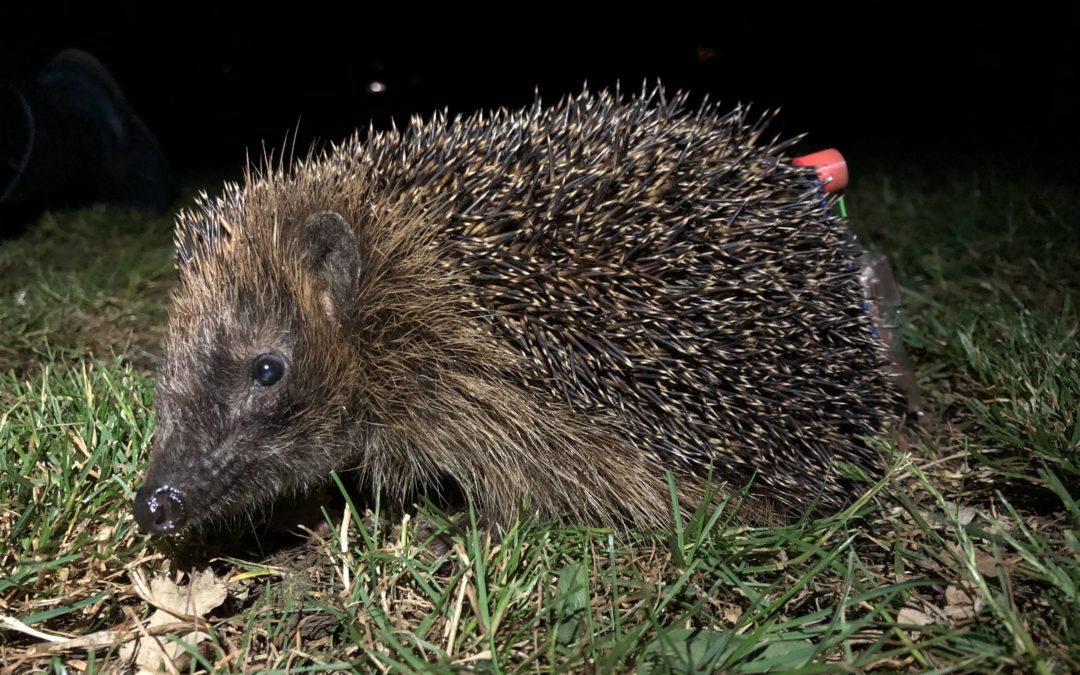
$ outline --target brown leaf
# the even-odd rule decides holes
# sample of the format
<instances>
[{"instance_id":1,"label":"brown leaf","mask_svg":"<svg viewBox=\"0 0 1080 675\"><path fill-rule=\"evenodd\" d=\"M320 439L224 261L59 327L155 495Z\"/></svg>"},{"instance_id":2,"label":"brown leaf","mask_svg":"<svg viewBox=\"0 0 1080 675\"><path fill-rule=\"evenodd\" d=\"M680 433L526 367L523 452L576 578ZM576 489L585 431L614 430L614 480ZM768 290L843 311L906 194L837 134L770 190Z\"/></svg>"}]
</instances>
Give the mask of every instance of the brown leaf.
<instances>
[{"instance_id":1,"label":"brown leaf","mask_svg":"<svg viewBox=\"0 0 1080 675\"><path fill-rule=\"evenodd\" d=\"M980 549L976 549L975 554L975 561L978 571L985 576L990 577L995 577L1001 561L994 556Z\"/></svg>"},{"instance_id":2,"label":"brown leaf","mask_svg":"<svg viewBox=\"0 0 1080 675\"><path fill-rule=\"evenodd\" d=\"M133 584L138 595L157 608L146 624L147 629L174 622L178 619L191 620L193 629L204 616L224 602L228 593L226 586L216 579L212 570L208 569L193 575L187 585L181 586L167 576L157 576L147 585L141 575L132 572ZM174 672L189 655L179 644L164 637L158 638L143 635L122 645L120 651L121 658L130 663L133 659L140 673ZM205 632L194 630L176 637L191 646L210 638Z\"/></svg>"},{"instance_id":3,"label":"brown leaf","mask_svg":"<svg viewBox=\"0 0 1080 675\"><path fill-rule=\"evenodd\" d=\"M933 623L933 619L925 613L919 610L909 607L903 607L897 615L897 623L908 625L926 626Z\"/></svg>"},{"instance_id":4,"label":"brown leaf","mask_svg":"<svg viewBox=\"0 0 1080 675\"><path fill-rule=\"evenodd\" d=\"M139 593L145 600L159 609L171 614L178 618L183 618L187 616L202 617L223 603L227 596L227 587L216 579L212 570L208 569L194 574L188 585L182 587L168 577L159 576L150 581L148 594Z\"/></svg>"},{"instance_id":5,"label":"brown leaf","mask_svg":"<svg viewBox=\"0 0 1080 675\"><path fill-rule=\"evenodd\" d=\"M962 581L959 585L951 584L945 589L945 599L946 605L943 609L945 615L953 619L967 619L973 617L982 609L983 599L974 588L970 582Z\"/></svg>"}]
</instances>

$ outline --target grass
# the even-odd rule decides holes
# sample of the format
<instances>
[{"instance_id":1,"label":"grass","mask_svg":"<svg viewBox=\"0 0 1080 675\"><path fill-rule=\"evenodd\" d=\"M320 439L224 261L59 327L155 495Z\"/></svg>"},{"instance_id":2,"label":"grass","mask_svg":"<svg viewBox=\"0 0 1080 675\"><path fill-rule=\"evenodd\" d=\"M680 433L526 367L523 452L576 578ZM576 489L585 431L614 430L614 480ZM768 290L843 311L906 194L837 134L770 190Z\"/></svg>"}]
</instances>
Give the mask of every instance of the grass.
<instances>
[{"instance_id":1,"label":"grass","mask_svg":"<svg viewBox=\"0 0 1080 675\"><path fill-rule=\"evenodd\" d=\"M382 670L729 672L868 670L1070 672L1080 671L1080 504L1080 415L1080 338L1078 332L1080 198L1064 186L1034 185L982 168L945 176L893 166L859 176L847 199L853 221L867 241L889 254L903 285L908 343L928 414L896 441L894 471L842 514L768 530L739 527L727 507L698 514L669 538L522 522L496 545L472 528L448 529L445 514L426 509L402 522L372 516L346 498L344 511L332 511L326 531L270 549L195 550L180 542L152 540L136 532L129 507L153 434L152 367L171 275L170 223L98 207L45 216L20 237L0 242L0 668L14 672L110 671L131 661L132 638L179 649L179 672ZM211 607L158 627L147 621L170 587L194 598L199 576L219 594ZM424 542L438 530L450 533L451 549L440 557Z\"/></svg>"}]
</instances>

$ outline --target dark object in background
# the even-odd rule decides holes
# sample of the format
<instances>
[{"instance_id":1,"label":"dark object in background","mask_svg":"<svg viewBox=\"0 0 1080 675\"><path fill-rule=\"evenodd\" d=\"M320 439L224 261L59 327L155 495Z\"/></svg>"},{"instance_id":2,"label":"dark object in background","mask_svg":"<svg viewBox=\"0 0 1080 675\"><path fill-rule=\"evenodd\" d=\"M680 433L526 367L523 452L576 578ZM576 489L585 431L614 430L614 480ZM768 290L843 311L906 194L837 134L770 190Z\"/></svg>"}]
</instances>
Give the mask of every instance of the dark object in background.
<instances>
[{"instance_id":1,"label":"dark object in background","mask_svg":"<svg viewBox=\"0 0 1080 675\"><path fill-rule=\"evenodd\" d=\"M45 209L104 202L156 213L163 211L168 200L168 164L156 139L129 106L116 81L95 58L82 50L67 49L53 58L28 82L0 82L0 229L3 233L14 223L25 221Z\"/></svg>"}]
</instances>

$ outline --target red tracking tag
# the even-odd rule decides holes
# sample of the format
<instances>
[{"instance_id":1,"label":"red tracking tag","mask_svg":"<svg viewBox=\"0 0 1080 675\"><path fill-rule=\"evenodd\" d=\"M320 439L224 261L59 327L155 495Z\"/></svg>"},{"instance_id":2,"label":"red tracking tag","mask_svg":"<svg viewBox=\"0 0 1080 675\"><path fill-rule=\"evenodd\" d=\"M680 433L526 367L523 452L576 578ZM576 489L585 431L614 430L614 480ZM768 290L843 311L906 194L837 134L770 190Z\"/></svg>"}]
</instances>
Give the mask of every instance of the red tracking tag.
<instances>
[{"instance_id":1,"label":"red tracking tag","mask_svg":"<svg viewBox=\"0 0 1080 675\"><path fill-rule=\"evenodd\" d=\"M830 148L792 159L792 165L797 166L809 166L815 168L824 190L829 193L835 193L845 188L848 182L848 169L845 159L838 150Z\"/></svg>"}]
</instances>

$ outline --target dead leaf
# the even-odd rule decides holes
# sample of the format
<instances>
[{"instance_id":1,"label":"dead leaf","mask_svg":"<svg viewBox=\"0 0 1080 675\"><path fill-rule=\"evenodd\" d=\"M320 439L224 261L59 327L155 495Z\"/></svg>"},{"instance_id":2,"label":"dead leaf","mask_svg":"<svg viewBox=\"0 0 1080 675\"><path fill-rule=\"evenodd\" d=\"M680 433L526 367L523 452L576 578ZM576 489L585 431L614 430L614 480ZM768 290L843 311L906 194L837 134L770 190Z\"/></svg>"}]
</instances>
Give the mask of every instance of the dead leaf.
<instances>
[{"instance_id":1,"label":"dead leaf","mask_svg":"<svg viewBox=\"0 0 1080 675\"><path fill-rule=\"evenodd\" d=\"M943 609L945 615L955 620L972 618L982 609L983 599L970 582L962 581L958 585L950 584L945 591L945 599L946 605Z\"/></svg>"},{"instance_id":2,"label":"dead leaf","mask_svg":"<svg viewBox=\"0 0 1080 675\"><path fill-rule=\"evenodd\" d=\"M1001 561L994 556L980 549L975 549L975 561L978 571L985 576L990 577L995 577Z\"/></svg>"},{"instance_id":3,"label":"dead leaf","mask_svg":"<svg viewBox=\"0 0 1080 675\"><path fill-rule=\"evenodd\" d=\"M120 651L121 658L130 663L133 659L140 673L173 672L189 654L176 642L165 637L152 637L150 632L154 627L178 621L190 621L193 628L211 611L223 603L228 593L226 586L216 579L212 570L208 569L194 574L187 585L181 586L168 576L157 576L147 585L141 574L132 571L132 581L138 595L157 608L146 624L146 631L140 636L122 645ZM176 637L181 641L193 646L211 637L205 632L194 630Z\"/></svg>"},{"instance_id":4,"label":"dead leaf","mask_svg":"<svg viewBox=\"0 0 1080 675\"><path fill-rule=\"evenodd\" d=\"M928 625L933 623L933 619L928 615L920 610L909 607L904 607L899 612L896 619L899 624L923 626Z\"/></svg>"},{"instance_id":5,"label":"dead leaf","mask_svg":"<svg viewBox=\"0 0 1080 675\"><path fill-rule=\"evenodd\" d=\"M972 507L960 506L957 511L956 515L957 521L960 525L965 527L973 522L976 512Z\"/></svg>"},{"instance_id":6,"label":"dead leaf","mask_svg":"<svg viewBox=\"0 0 1080 675\"><path fill-rule=\"evenodd\" d=\"M224 584L216 579L212 570L208 569L194 574L187 586L180 586L170 578L163 576L156 577L150 582L148 594L139 593L142 598L159 609L171 614L177 618L188 616L201 617L222 604L227 596L227 589Z\"/></svg>"},{"instance_id":7,"label":"dead leaf","mask_svg":"<svg viewBox=\"0 0 1080 675\"><path fill-rule=\"evenodd\" d=\"M954 518L961 527L965 527L973 522L976 512L973 508L960 505L954 502L945 502L945 510L948 515Z\"/></svg>"}]
</instances>

